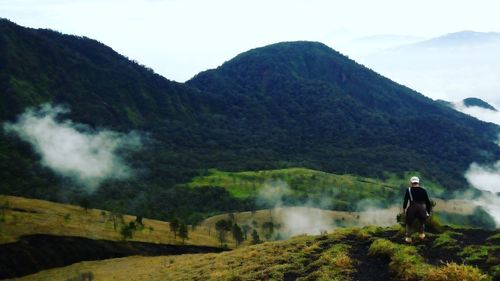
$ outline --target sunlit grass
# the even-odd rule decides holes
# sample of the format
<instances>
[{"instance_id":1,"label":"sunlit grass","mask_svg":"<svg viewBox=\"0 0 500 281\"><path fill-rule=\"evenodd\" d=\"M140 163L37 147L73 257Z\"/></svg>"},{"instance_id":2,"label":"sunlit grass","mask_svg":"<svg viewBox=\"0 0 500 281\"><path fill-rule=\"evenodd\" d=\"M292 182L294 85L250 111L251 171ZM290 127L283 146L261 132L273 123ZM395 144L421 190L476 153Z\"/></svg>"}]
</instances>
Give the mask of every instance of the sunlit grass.
<instances>
[{"instance_id":1,"label":"sunlit grass","mask_svg":"<svg viewBox=\"0 0 500 281\"><path fill-rule=\"evenodd\" d=\"M491 280L488 276L475 267L467 265L458 265L454 263L449 263L443 266L435 266L427 264L414 246L403 245L397 244L385 239L376 239L369 249L369 255L374 256L384 256L390 258L389 268L395 274L398 280L423 280L427 281L456 280L466 280L471 281L475 280L482 281Z\"/></svg>"},{"instance_id":2,"label":"sunlit grass","mask_svg":"<svg viewBox=\"0 0 500 281\"><path fill-rule=\"evenodd\" d=\"M117 241L123 239L120 230L123 225L135 220L136 216L123 215L123 222L121 218L116 218L116 230L111 212L103 210L93 209L85 210L78 206L55 203L47 201L0 195L0 205L3 205L0 224L0 244L17 241L22 235L45 234L67 236L77 236L95 239L113 240ZM143 219L144 227L139 228L133 233L133 237L129 240L155 243L172 244L181 244L180 238L175 239L167 222L149 219ZM189 244L218 246L215 236L208 236L208 231L201 226L192 231L189 227L189 239L185 242Z\"/></svg>"},{"instance_id":3,"label":"sunlit grass","mask_svg":"<svg viewBox=\"0 0 500 281\"><path fill-rule=\"evenodd\" d=\"M437 236L435 240L433 242L433 247L456 247L456 244L457 240L452 236L463 236L463 234L457 232L449 231L445 231Z\"/></svg>"},{"instance_id":4,"label":"sunlit grass","mask_svg":"<svg viewBox=\"0 0 500 281\"><path fill-rule=\"evenodd\" d=\"M62 268L42 271L42 272L21 278L18 280L66 280L75 276L82 272L92 272L96 280L215 280L283 280L285 274L292 272L303 277L296 280L349 280L348 276L353 269L353 263L348 254L349 246L341 243L336 243L325 248L323 244L326 240L304 235L295 237L285 241L269 242L257 245L239 248L230 252L225 252L218 254L192 254L176 256L148 257L132 257L90 262L83 262ZM336 236L332 234L327 236L328 241L337 242L344 235ZM311 279L304 278L312 273L315 278Z\"/></svg>"},{"instance_id":5,"label":"sunlit grass","mask_svg":"<svg viewBox=\"0 0 500 281\"><path fill-rule=\"evenodd\" d=\"M487 281L492 279L476 267L451 263L440 265L432 265L427 263L414 246L404 245L379 238L381 234L387 235L387 231L393 231L397 228L364 227L366 228L342 228L330 233L316 236L301 235L284 241L267 242L257 245L241 247L232 251L215 254L194 254L175 256L149 257L132 257L90 262L83 262L62 268L47 270L18 280L65 280L91 271L96 280L208 280L283 280L287 278L300 281L311 280L331 280L346 281L351 280L354 273L359 270L358 261L351 256L351 252L357 241L365 243L373 241L367 253L371 258L387 257L394 280L457 281ZM490 271L495 274L495 268ZM448 233L452 236L457 234Z\"/></svg>"},{"instance_id":6,"label":"sunlit grass","mask_svg":"<svg viewBox=\"0 0 500 281\"><path fill-rule=\"evenodd\" d=\"M309 192L328 192L331 188L335 193L347 188L356 188L356 192L364 192L368 194L376 195L374 191L390 192L399 189L400 185L407 185L407 179L399 179L393 174L385 181L350 175L341 175L323 172L304 168L289 168L287 169L271 170L236 172L227 172L215 170L210 170L209 175L193 178L186 186L191 187L214 186L218 186L226 188L232 195L238 198L246 198L255 196L262 187L270 181L279 180L286 182L296 193ZM437 185L429 183L432 188L437 190L441 188Z\"/></svg>"}]
</instances>

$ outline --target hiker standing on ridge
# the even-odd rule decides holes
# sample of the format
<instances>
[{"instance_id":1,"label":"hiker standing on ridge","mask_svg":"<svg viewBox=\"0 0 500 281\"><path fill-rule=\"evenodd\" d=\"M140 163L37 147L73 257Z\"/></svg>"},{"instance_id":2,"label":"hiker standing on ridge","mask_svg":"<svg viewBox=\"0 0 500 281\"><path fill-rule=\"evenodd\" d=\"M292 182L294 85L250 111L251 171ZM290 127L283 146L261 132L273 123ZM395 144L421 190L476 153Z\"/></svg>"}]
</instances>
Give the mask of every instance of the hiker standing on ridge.
<instances>
[{"instance_id":1,"label":"hiker standing on ridge","mask_svg":"<svg viewBox=\"0 0 500 281\"><path fill-rule=\"evenodd\" d=\"M418 177L412 177L410 180L411 186L406 191L404 199L403 208L406 213L406 234L405 241L411 244L411 235L413 223L418 219L419 227L419 238L424 240L425 236L424 229L425 231L425 221L429 216L431 212L432 206L427 193L424 188L420 187L420 181Z\"/></svg>"}]
</instances>

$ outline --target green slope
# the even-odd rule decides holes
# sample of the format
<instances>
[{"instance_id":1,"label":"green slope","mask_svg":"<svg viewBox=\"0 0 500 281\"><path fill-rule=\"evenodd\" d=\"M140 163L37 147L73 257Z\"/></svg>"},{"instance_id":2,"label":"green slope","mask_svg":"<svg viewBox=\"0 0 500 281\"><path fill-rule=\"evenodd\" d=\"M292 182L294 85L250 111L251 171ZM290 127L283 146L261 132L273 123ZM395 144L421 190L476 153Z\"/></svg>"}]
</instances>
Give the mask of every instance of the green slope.
<instances>
[{"instance_id":1,"label":"green slope","mask_svg":"<svg viewBox=\"0 0 500 281\"><path fill-rule=\"evenodd\" d=\"M278 199L289 205L297 205L308 204L334 210L355 210L359 207L357 203L364 199L370 200L373 205L379 204L384 206L401 201L401 195L407 187L408 178L412 175L420 175L416 173L406 173L401 179L395 175L386 174L385 179L375 179L351 175L340 175L303 168L290 168L286 169L236 172L225 172L211 169L207 175L195 177L184 186L192 188L215 187L223 187L233 196L240 199L259 198L259 193L265 188L281 188L281 195ZM440 196L444 188L432 182L425 181L425 186L432 196ZM283 186L290 190L282 190Z\"/></svg>"}]
</instances>

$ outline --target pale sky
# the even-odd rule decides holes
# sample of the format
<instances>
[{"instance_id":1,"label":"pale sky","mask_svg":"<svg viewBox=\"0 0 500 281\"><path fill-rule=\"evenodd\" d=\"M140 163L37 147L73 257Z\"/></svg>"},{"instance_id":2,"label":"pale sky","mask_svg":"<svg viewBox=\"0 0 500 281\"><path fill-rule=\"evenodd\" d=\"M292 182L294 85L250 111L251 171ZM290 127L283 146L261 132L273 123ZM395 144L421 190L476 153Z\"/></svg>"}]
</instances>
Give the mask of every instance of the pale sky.
<instances>
[{"instance_id":1,"label":"pale sky","mask_svg":"<svg viewBox=\"0 0 500 281\"><path fill-rule=\"evenodd\" d=\"M462 1L450 0L422 0L418 1L396 0L356 0L352 1L300 0L254 0L250 1L224 0L202 1L198 0L0 0L0 16L24 26L40 28L49 28L65 33L85 36L96 39L117 51L151 68L168 79L183 82L201 71L216 67L240 53L253 48L282 41L303 40L319 41L339 50L341 43L360 37L382 34L409 35L427 38L461 30L488 31L500 31L500 22L498 15L500 4L495 0ZM350 50L340 50L348 55Z\"/></svg>"}]
</instances>

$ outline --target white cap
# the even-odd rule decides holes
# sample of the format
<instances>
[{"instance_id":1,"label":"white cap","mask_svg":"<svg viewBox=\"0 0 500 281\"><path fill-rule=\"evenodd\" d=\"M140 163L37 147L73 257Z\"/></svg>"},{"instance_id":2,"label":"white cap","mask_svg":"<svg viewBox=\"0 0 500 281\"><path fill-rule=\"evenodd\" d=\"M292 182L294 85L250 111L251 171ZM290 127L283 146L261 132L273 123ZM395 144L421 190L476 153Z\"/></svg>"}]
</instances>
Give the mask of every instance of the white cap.
<instances>
[{"instance_id":1,"label":"white cap","mask_svg":"<svg viewBox=\"0 0 500 281\"><path fill-rule=\"evenodd\" d=\"M418 177L415 176L411 178L410 181L412 183L419 183L419 181L420 181Z\"/></svg>"}]
</instances>

